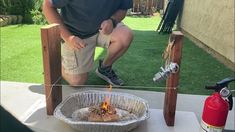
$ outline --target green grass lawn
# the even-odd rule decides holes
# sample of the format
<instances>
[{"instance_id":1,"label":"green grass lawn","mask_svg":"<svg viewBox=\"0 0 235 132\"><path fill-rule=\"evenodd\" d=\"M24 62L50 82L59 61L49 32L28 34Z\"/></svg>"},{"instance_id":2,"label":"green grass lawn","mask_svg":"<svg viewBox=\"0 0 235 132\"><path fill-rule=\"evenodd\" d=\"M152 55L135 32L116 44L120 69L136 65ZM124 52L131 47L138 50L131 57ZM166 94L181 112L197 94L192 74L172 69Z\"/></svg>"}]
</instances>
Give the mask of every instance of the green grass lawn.
<instances>
[{"instance_id":1,"label":"green grass lawn","mask_svg":"<svg viewBox=\"0 0 235 132\"><path fill-rule=\"evenodd\" d=\"M125 55L115 63L114 68L124 81L126 86L141 86L135 89L143 88L147 90L164 91L165 81L157 84L152 81L154 74L159 71L160 67L163 63L161 55L167 44L169 35L159 35L155 30L160 20L159 17L144 18L136 17L127 17L123 22L133 29L134 37L133 43ZM40 26L36 25L12 25L14 26L1 27L1 80L24 82L43 83L43 75L42 56L40 34ZM185 38L183 44L183 55L181 63L180 84L179 93L202 94L206 94L211 93L204 89L204 85L208 84L212 84L226 77L234 76L234 73L204 51L193 44L189 39ZM96 62L87 84L92 85L103 85L107 83L96 77L94 71L97 66L97 62L99 58L104 58L106 50L97 47L95 59Z\"/></svg>"}]
</instances>

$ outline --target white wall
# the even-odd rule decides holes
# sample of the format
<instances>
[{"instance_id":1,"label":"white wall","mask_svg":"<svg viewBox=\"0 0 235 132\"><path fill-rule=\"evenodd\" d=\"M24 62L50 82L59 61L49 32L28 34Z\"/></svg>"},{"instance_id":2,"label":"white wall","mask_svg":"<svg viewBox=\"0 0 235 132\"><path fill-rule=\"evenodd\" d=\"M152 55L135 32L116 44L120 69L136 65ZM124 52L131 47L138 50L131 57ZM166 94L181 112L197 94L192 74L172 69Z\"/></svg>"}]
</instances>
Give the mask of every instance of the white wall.
<instances>
[{"instance_id":1,"label":"white wall","mask_svg":"<svg viewBox=\"0 0 235 132\"><path fill-rule=\"evenodd\" d=\"M235 64L235 57L234 34L235 36L234 31L235 30L234 23L235 20L234 15L234 0L184 0L184 4L183 9L180 26L181 30L182 29L191 35L199 41L220 54L226 58L234 64Z\"/></svg>"}]
</instances>

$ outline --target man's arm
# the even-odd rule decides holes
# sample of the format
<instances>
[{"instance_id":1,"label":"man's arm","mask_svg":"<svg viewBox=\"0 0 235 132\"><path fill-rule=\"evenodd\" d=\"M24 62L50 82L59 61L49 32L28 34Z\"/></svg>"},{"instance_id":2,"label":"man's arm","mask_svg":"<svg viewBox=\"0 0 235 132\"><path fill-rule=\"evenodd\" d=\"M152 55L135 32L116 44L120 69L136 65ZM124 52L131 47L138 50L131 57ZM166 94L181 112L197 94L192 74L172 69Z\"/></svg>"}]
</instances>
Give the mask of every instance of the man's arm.
<instances>
[{"instance_id":1,"label":"man's arm","mask_svg":"<svg viewBox=\"0 0 235 132\"><path fill-rule=\"evenodd\" d=\"M116 11L111 17L111 18L106 20L101 23L101 28L100 26L101 30L100 31L105 34L110 34L113 30L115 28L116 24L120 22L125 18L127 10L126 12L126 10L122 10L120 9Z\"/></svg>"},{"instance_id":2,"label":"man's arm","mask_svg":"<svg viewBox=\"0 0 235 132\"><path fill-rule=\"evenodd\" d=\"M74 49L79 49L85 47L85 43L79 38L78 37L73 35L67 28L61 18L60 14L58 13L56 8L54 7L53 6L51 2L49 1L51 0L44 0L43 7L43 12L47 20L51 25L51 23L55 23L59 24L60 32L60 34L63 40L68 44L69 44L70 47Z\"/></svg>"},{"instance_id":3,"label":"man's arm","mask_svg":"<svg viewBox=\"0 0 235 132\"><path fill-rule=\"evenodd\" d=\"M125 17L127 12L126 10L119 10L115 12L111 17L113 19L118 23L122 21Z\"/></svg>"}]
</instances>

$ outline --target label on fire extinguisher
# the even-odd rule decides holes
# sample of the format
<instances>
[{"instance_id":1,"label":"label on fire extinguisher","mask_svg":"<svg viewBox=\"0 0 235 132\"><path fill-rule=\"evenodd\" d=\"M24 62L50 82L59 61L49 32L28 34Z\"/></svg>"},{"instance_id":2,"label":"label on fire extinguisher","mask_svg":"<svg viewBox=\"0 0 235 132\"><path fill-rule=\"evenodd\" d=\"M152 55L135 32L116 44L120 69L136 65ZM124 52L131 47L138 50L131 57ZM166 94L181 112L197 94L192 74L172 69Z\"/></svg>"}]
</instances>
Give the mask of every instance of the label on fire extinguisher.
<instances>
[{"instance_id":1,"label":"label on fire extinguisher","mask_svg":"<svg viewBox=\"0 0 235 132\"><path fill-rule=\"evenodd\" d=\"M201 121L201 128L200 132L222 132L224 127L219 127L213 126L208 124L203 121Z\"/></svg>"}]
</instances>

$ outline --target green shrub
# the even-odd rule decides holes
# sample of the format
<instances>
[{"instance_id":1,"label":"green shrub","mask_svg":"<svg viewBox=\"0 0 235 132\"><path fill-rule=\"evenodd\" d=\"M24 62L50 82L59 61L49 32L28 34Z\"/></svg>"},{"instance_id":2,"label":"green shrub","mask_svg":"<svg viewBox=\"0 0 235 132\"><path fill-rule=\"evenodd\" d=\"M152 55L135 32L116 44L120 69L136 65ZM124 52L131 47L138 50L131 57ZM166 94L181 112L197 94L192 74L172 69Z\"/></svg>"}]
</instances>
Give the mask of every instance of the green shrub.
<instances>
[{"instance_id":1,"label":"green shrub","mask_svg":"<svg viewBox=\"0 0 235 132\"><path fill-rule=\"evenodd\" d=\"M0 14L2 15L6 15L7 13L6 5L4 1L5 0L0 0Z\"/></svg>"},{"instance_id":2,"label":"green shrub","mask_svg":"<svg viewBox=\"0 0 235 132\"><path fill-rule=\"evenodd\" d=\"M23 23L30 24L34 23L33 22L31 13L28 13L24 15L23 18Z\"/></svg>"},{"instance_id":3,"label":"green shrub","mask_svg":"<svg viewBox=\"0 0 235 132\"><path fill-rule=\"evenodd\" d=\"M45 17L42 12L42 8L43 0L36 0L34 1L35 5L34 3L34 8L35 9L31 10L31 15L34 17L32 17L34 24L43 25L47 23L46 19L45 18Z\"/></svg>"},{"instance_id":4,"label":"green shrub","mask_svg":"<svg viewBox=\"0 0 235 132\"><path fill-rule=\"evenodd\" d=\"M1 14L6 15L19 15L23 16L23 22L26 23L32 23L33 21L32 22L32 17L30 13L30 12L33 8L34 4L33 0L2 0L0 1L1 7L0 5Z\"/></svg>"},{"instance_id":5,"label":"green shrub","mask_svg":"<svg viewBox=\"0 0 235 132\"><path fill-rule=\"evenodd\" d=\"M34 9L37 10L42 11L42 8L43 0L34 0Z\"/></svg>"},{"instance_id":6,"label":"green shrub","mask_svg":"<svg viewBox=\"0 0 235 132\"><path fill-rule=\"evenodd\" d=\"M47 23L44 16L42 12L42 6L43 0L0 0L0 14L5 15L20 15L23 17L22 22L25 23L43 24L45 24ZM9 20L9 23L13 24L17 22L16 21L14 17L13 20Z\"/></svg>"},{"instance_id":7,"label":"green shrub","mask_svg":"<svg viewBox=\"0 0 235 132\"><path fill-rule=\"evenodd\" d=\"M31 13L33 17L32 16L32 21L33 19L34 24L43 25L47 23L47 22L42 12L38 10L32 10Z\"/></svg>"}]
</instances>

